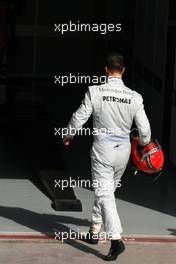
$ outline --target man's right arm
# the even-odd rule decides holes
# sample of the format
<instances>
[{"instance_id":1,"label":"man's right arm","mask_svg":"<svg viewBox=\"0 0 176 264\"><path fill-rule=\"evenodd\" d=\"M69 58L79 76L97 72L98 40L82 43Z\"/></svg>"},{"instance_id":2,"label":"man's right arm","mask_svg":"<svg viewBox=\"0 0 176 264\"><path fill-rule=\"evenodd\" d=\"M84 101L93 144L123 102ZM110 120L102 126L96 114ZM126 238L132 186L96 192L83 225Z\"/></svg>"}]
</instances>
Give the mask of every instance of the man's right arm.
<instances>
[{"instance_id":1,"label":"man's right arm","mask_svg":"<svg viewBox=\"0 0 176 264\"><path fill-rule=\"evenodd\" d=\"M134 118L135 123L138 129L139 135L139 141L140 145L144 146L144 145L148 144L151 140L151 129L150 124L145 111L144 108L143 99L141 95L139 94L138 93L136 100L136 112Z\"/></svg>"}]
</instances>

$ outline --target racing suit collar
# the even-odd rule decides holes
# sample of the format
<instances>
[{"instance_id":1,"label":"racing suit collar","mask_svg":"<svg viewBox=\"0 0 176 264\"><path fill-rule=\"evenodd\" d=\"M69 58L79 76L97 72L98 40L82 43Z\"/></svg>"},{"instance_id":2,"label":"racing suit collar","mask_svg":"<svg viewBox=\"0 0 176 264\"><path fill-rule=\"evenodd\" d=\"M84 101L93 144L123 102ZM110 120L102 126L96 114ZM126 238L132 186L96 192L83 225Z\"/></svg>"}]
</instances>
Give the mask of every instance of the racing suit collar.
<instances>
[{"instance_id":1,"label":"racing suit collar","mask_svg":"<svg viewBox=\"0 0 176 264\"><path fill-rule=\"evenodd\" d=\"M107 81L108 82L122 82L122 78L119 76L108 76Z\"/></svg>"}]
</instances>

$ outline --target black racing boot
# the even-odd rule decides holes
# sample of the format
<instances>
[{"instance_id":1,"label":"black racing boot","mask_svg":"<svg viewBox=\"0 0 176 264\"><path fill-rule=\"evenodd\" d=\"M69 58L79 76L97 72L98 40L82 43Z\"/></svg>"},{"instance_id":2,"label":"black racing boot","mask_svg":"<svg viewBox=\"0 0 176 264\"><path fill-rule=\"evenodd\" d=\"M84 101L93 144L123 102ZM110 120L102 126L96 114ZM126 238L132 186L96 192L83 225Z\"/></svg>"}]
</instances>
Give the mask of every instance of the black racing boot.
<instances>
[{"instance_id":1,"label":"black racing boot","mask_svg":"<svg viewBox=\"0 0 176 264\"><path fill-rule=\"evenodd\" d=\"M117 259L118 255L122 253L125 249L125 246L122 240L111 240L111 245L110 250L107 256L105 256L104 260L108 261L112 261Z\"/></svg>"},{"instance_id":2,"label":"black racing boot","mask_svg":"<svg viewBox=\"0 0 176 264\"><path fill-rule=\"evenodd\" d=\"M86 239L85 237L86 242L90 243L91 244L98 244L98 233L96 234L91 233L90 230L89 231L86 235Z\"/></svg>"}]
</instances>

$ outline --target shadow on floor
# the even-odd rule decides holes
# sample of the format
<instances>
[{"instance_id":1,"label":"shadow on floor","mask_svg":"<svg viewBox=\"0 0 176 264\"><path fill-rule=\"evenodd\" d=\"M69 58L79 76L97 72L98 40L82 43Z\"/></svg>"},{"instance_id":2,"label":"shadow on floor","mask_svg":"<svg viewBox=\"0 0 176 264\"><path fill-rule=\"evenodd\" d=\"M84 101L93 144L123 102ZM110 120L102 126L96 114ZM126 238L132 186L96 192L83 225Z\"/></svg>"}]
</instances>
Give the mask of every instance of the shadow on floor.
<instances>
[{"instance_id":1,"label":"shadow on floor","mask_svg":"<svg viewBox=\"0 0 176 264\"><path fill-rule=\"evenodd\" d=\"M176 236L176 229L172 229L168 228L167 230L171 232L170 236L171 235Z\"/></svg>"},{"instance_id":2,"label":"shadow on floor","mask_svg":"<svg viewBox=\"0 0 176 264\"><path fill-rule=\"evenodd\" d=\"M65 225L60 223L61 222L67 224L72 224L80 226L89 226L90 222L86 219L81 219L73 217L67 216L59 216L48 214L41 214L27 210L22 208L12 207L8 207L0 206L0 216L4 218L9 219L23 226L25 226L31 229L41 233L45 235L49 235L53 237L54 239L55 235L55 232L61 236L62 235L58 232L64 233L65 232L69 235L71 231L72 232L76 233L78 238L78 231L70 229ZM92 254L102 259L104 257L99 251L92 248L85 244L79 242L79 240L71 240L67 239L63 241L73 247L85 252L88 253ZM88 228L87 230L84 232L88 232Z\"/></svg>"}]
</instances>

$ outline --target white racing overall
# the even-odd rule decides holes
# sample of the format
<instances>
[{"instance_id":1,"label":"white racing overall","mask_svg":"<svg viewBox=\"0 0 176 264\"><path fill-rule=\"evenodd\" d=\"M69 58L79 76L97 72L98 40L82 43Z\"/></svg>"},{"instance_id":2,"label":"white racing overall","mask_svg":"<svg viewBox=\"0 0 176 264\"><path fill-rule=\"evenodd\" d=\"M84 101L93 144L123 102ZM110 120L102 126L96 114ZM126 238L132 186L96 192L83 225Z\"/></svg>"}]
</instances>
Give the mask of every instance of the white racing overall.
<instances>
[{"instance_id":1,"label":"white racing overall","mask_svg":"<svg viewBox=\"0 0 176 264\"><path fill-rule=\"evenodd\" d=\"M141 95L125 86L121 78L110 76L108 79L107 83L89 87L84 99L77 111L73 114L68 126L68 132L72 129L78 130L82 128L83 124L87 121L91 114L93 114L93 127L102 132L94 134L94 141L91 152L91 158L92 176L94 184L95 199L92 214L92 219L91 232L94 233L100 232L101 225L104 224L105 231L113 239L119 239L122 232L121 222L117 211L114 193L120 182L122 176L125 170L131 153L130 132L133 121L135 122L139 132L139 140L141 145L146 145L151 140L151 131L149 122L144 109L143 100Z\"/></svg>"}]
</instances>

